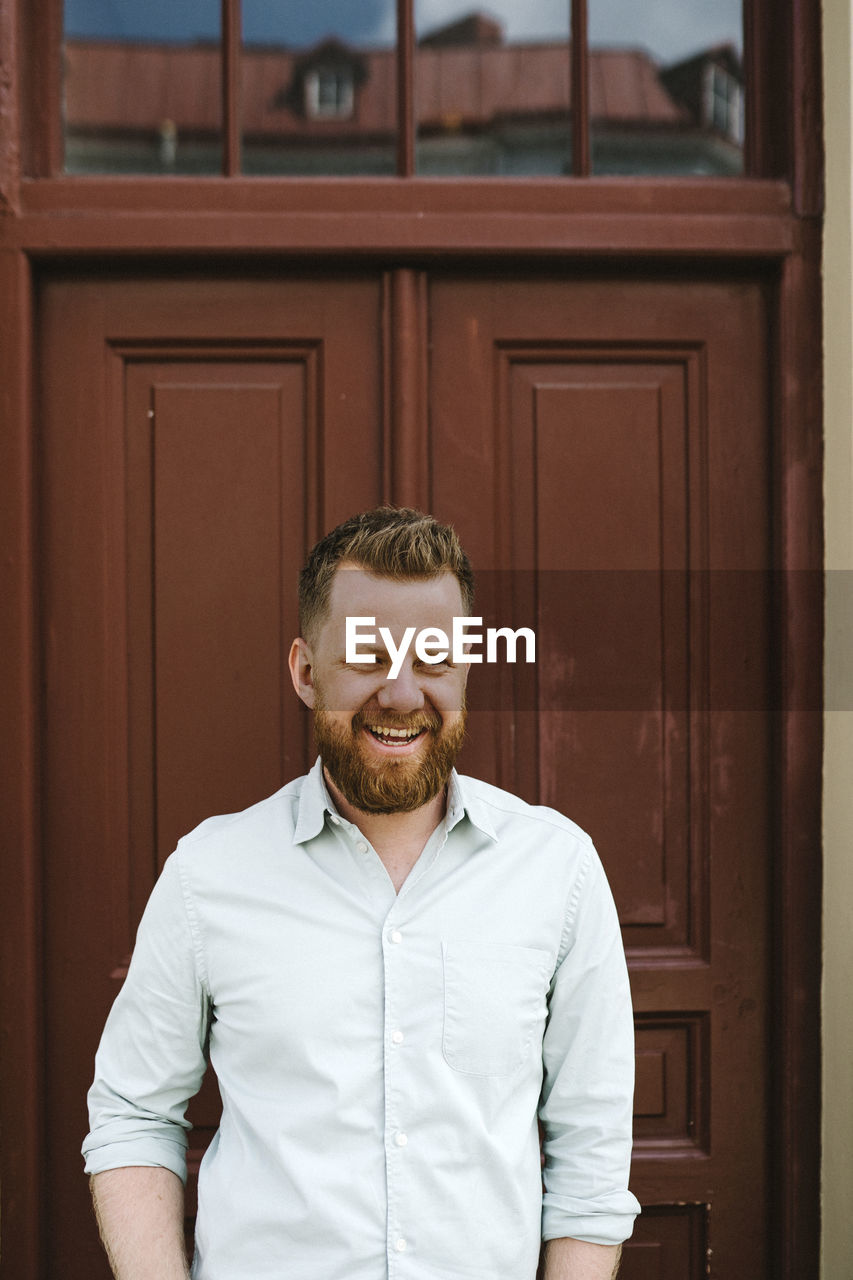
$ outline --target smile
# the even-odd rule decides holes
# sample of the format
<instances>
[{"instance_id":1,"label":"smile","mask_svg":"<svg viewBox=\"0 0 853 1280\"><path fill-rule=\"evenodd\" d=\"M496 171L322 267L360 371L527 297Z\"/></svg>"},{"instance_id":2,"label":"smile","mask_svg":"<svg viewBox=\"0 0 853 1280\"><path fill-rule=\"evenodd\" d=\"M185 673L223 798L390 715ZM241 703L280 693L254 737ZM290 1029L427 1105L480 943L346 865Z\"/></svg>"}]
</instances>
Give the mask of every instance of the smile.
<instances>
[{"instance_id":1,"label":"smile","mask_svg":"<svg viewBox=\"0 0 853 1280\"><path fill-rule=\"evenodd\" d=\"M374 739L387 746L401 746L411 744L426 731L423 726L414 730L389 727L378 724L370 724L365 726Z\"/></svg>"}]
</instances>

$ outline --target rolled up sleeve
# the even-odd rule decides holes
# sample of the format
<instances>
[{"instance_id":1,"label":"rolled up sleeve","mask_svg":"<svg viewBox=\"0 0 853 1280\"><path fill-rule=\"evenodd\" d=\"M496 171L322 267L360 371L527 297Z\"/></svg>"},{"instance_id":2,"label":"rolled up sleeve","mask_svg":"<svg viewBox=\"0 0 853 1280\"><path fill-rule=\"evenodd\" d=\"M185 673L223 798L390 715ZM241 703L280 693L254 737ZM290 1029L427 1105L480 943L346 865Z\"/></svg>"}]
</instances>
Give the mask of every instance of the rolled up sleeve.
<instances>
[{"instance_id":1,"label":"rolled up sleeve","mask_svg":"<svg viewBox=\"0 0 853 1280\"><path fill-rule=\"evenodd\" d=\"M640 1205L628 1189L631 1152L634 1068L633 1020L629 984L616 910L600 861L592 847L567 910L566 942L551 986L548 1019L543 1045L544 1080L539 1113L544 1132L543 1240L570 1237L604 1245L618 1244L630 1236Z\"/></svg>"},{"instance_id":2,"label":"rolled up sleeve","mask_svg":"<svg viewBox=\"0 0 853 1280\"><path fill-rule=\"evenodd\" d=\"M83 1145L86 1172L93 1174L121 1166L165 1166L186 1182L187 1131L191 1126L184 1116L189 1099L198 1091L205 1071L210 1005L198 937L193 931L179 872L178 853L167 861L145 909L126 979L107 1020L95 1061L95 1078L88 1095L90 1130Z\"/></svg>"}]
</instances>

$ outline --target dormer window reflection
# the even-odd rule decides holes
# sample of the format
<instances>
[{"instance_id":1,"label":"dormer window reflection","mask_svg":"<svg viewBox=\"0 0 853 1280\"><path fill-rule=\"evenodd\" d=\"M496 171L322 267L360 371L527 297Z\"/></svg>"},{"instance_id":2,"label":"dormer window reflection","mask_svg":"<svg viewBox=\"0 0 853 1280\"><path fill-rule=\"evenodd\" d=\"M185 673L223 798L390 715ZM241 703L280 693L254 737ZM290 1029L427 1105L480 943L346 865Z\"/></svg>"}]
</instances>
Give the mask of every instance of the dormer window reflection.
<instances>
[{"instance_id":1,"label":"dormer window reflection","mask_svg":"<svg viewBox=\"0 0 853 1280\"><path fill-rule=\"evenodd\" d=\"M316 67L307 71L304 77L305 113L308 118L329 119L347 119L352 116L354 104L354 75L351 67L339 66L335 67Z\"/></svg>"},{"instance_id":2,"label":"dormer window reflection","mask_svg":"<svg viewBox=\"0 0 853 1280\"><path fill-rule=\"evenodd\" d=\"M706 118L709 125L738 144L743 144L743 93L741 85L729 72L719 65L712 62L706 66Z\"/></svg>"}]
</instances>

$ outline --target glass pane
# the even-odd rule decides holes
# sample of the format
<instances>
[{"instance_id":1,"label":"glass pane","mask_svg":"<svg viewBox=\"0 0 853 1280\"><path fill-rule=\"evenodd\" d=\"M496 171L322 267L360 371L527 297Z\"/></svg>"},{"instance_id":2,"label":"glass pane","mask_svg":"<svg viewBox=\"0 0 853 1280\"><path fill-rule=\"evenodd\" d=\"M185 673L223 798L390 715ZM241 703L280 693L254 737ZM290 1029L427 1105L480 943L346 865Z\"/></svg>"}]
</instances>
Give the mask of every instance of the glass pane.
<instances>
[{"instance_id":1,"label":"glass pane","mask_svg":"<svg viewBox=\"0 0 853 1280\"><path fill-rule=\"evenodd\" d=\"M221 97L220 0L144 0L65 0L63 73L65 168L67 173L166 174L213 173L221 172Z\"/></svg>"},{"instance_id":2,"label":"glass pane","mask_svg":"<svg viewBox=\"0 0 853 1280\"><path fill-rule=\"evenodd\" d=\"M243 0L242 114L243 124L242 172L276 175L392 175L396 168L397 119L395 41L396 37L396 0L362 0L357 4L336 0L319 0L308 5L304 0Z\"/></svg>"},{"instance_id":3,"label":"glass pane","mask_svg":"<svg viewBox=\"0 0 853 1280\"><path fill-rule=\"evenodd\" d=\"M514 176L561 175L571 171L569 30L570 26L570 0L490 0L487 11L472 12L470 0L416 0L415 13L417 41L416 68L417 172L426 175Z\"/></svg>"},{"instance_id":4,"label":"glass pane","mask_svg":"<svg viewBox=\"0 0 853 1280\"><path fill-rule=\"evenodd\" d=\"M732 175L743 172L744 84L742 53L742 0L649 0L641 5L634 0L588 0L590 59L591 169L598 174L650 174L684 176Z\"/></svg>"}]
</instances>

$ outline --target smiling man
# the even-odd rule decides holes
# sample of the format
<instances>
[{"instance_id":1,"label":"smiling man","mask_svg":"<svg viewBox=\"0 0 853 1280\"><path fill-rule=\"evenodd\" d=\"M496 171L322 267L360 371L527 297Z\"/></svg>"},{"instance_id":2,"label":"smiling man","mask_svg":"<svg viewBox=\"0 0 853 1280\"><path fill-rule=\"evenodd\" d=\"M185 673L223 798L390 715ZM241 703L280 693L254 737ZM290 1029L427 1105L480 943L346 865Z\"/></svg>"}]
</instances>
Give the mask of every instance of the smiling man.
<instances>
[{"instance_id":1,"label":"smiling man","mask_svg":"<svg viewBox=\"0 0 853 1280\"><path fill-rule=\"evenodd\" d=\"M313 712L318 759L311 772L242 814L210 819L181 841L151 893L127 978L105 1028L89 1098L91 1130L84 1145L101 1231L117 1280L181 1280L188 1275L182 1236L187 1100L197 1091L209 1057L217 1073L224 1106L220 1128L201 1165L193 1277L207 1280L533 1280L544 1239L546 1280L610 1280L639 1205L627 1189L633 1074L632 1011L618 923L602 868L588 837L561 815L454 772L464 735L467 661L427 661L403 641L410 630L453 632L453 620L472 613L471 567L452 529L409 509L380 508L345 521L314 548L300 579L301 632L289 652L293 687ZM375 617L379 640L347 654L347 619Z\"/></svg>"}]
</instances>

